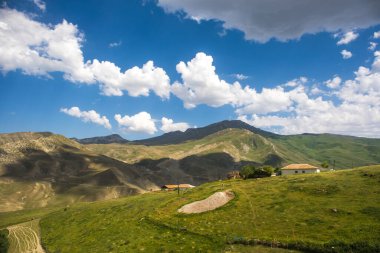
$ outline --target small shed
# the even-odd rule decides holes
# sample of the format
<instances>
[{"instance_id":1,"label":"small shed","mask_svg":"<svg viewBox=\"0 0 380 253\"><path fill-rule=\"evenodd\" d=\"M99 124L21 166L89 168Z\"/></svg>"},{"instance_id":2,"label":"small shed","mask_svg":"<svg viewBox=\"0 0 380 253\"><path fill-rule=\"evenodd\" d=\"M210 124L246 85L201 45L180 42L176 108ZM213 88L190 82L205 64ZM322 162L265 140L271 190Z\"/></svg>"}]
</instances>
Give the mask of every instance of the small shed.
<instances>
[{"instance_id":1,"label":"small shed","mask_svg":"<svg viewBox=\"0 0 380 253\"><path fill-rule=\"evenodd\" d=\"M178 184L171 185L173 184L167 184L169 185L164 185L160 188L163 190L169 191L176 190L179 188L181 190L189 189L192 188L196 187L190 184L182 184L176 185Z\"/></svg>"},{"instance_id":2,"label":"small shed","mask_svg":"<svg viewBox=\"0 0 380 253\"><path fill-rule=\"evenodd\" d=\"M318 173L320 172L320 168L307 164L291 164L281 168L281 174L284 175L305 174L316 173Z\"/></svg>"}]
</instances>

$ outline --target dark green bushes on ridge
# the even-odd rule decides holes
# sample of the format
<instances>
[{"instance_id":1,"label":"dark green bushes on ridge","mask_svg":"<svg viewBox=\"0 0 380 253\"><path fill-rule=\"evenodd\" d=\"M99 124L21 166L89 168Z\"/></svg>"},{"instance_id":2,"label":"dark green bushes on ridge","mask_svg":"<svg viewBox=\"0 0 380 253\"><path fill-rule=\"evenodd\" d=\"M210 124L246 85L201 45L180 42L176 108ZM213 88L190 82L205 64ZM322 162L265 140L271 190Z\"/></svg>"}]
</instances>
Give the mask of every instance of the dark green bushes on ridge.
<instances>
[{"instance_id":1,"label":"dark green bushes on ridge","mask_svg":"<svg viewBox=\"0 0 380 253\"><path fill-rule=\"evenodd\" d=\"M270 166L265 166L256 168L255 166L251 165L247 165L243 167L240 173L244 179L253 178L257 178L270 177L274 171L274 169Z\"/></svg>"}]
</instances>

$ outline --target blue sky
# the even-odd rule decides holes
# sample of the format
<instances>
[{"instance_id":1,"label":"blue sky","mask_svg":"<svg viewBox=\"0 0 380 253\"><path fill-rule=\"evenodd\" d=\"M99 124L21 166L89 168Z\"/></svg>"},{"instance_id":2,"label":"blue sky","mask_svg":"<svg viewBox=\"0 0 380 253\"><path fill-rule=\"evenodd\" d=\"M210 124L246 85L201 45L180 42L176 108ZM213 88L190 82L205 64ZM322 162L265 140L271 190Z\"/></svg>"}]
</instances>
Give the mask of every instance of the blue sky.
<instances>
[{"instance_id":1,"label":"blue sky","mask_svg":"<svg viewBox=\"0 0 380 253\"><path fill-rule=\"evenodd\" d=\"M20 1L2 1L0 16L0 70L0 132L33 131L48 131L79 138L117 133L128 139L145 138L176 130L184 130L188 127L201 126L227 119L240 119L255 126L284 134L311 132L327 132L380 138L380 56L376 54L380 40L380 9L376 1L363 1L359 7L349 0L342 8L342 1L333 0L327 12L314 1L315 6L296 6L298 1L290 0L284 1L295 5L291 13L277 4L261 6L263 14L273 10L273 16L263 16L255 7L256 1L239 0L240 5L230 6L228 1L221 1L219 8L210 8L211 1L61 1L24 0ZM225 18L223 8L232 9L231 15ZM346 60L342 54L343 49L348 53ZM145 72L142 67L147 64Z\"/></svg>"}]
</instances>

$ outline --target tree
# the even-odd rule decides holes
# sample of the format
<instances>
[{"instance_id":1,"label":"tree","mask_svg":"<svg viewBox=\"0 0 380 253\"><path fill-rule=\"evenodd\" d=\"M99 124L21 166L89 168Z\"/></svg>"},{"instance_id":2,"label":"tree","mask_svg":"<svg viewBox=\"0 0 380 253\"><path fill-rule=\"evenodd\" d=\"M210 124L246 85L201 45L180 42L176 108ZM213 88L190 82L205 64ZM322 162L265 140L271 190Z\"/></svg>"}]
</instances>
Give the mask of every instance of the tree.
<instances>
[{"instance_id":1,"label":"tree","mask_svg":"<svg viewBox=\"0 0 380 253\"><path fill-rule=\"evenodd\" d=\"M327 161L324 161L321 165L321 167L326 169L327 167L328 169L329 165Z\"/></svg>"},{"instance_id":2,"label":"tree","mask_svg":"<svg viewBox=\"0 0 380 253\"><path fill-rule=\"evenodd\" d=\"M274 171L274 169L270 166L264 166L259 168L255 171L253 176L256 178L266 177L270 177Z\"/></svg>"},{"instance_id":3,"label":"tree","mask_svg":"<svg viewBox=\"0 0 380 253\"><path fill-rule=\"evenodd\" d=\"M251 165L245 165L241 170L240 172L241 176L245 179L250 178L250 177L253 173L255 169L255 166Z\"/></svg>"}]
</instances>

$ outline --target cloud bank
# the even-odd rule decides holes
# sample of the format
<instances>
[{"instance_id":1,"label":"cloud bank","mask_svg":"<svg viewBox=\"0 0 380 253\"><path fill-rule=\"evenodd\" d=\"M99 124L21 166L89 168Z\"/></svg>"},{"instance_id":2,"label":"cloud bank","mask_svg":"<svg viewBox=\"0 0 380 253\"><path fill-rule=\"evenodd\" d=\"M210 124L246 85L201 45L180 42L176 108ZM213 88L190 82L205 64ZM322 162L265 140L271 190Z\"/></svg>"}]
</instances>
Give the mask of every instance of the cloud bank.
<instances>
[{"instance_id":1,"label":"cloud bank","mask_svg":"<svg viewBox=\"0 0 380 253\"><path fill-rule=\"evenodd\" d=\"M151 91L157 95L164 99L169 98L170 92L170 83L169 78L163 69L155 66L153 61L149 61L140 68L136 66L127 70L123 71L113 63L108 61L101 61L97 59L85 61L83 56L82 47L84 39L84 35L79 32L78 27L64 20L60 24L52 25L48 25L35 21L24 13L13 9L0 9L0 70L4 73L11 71L21 70L24 74L50 77L49 73L56 72L61 72L66 80L74 83L93 84L98 84L103 94L109 96L122 96L125 90L130 96L148 96Z\"/></svg>"},{"instance_id":2,"label":"cloud bank","mask_svg":"<svg viewBox=\"0 0 380 253\"><path fill-rule=\"evenodd\" d=\"M298 78L272 88L263 88L260 92L248 86L243 88L239 82L229 83L219 78L213 65L213 57L200 52L191 60L186 63L181 61L176 67L181 76L182 82L176 81L172 87L173 93L183 100L185 108L193 108L201 104L205 104L214 107L229 105L234 107L238 118L257 127L264 127L282 134L294 134L307 132L316 133L324 132L372 137L380 137L380 77L380 51L375 51L374 60L371 68L359 67L355 74L355 79L343 81L338 75L324 82L325 88L331 89L326 91L320 89L316 86L310 90L310 86L306 77ZM329 93L329 96L323 96L323 93Z\"/></svg>"},{"instance_id":3,"label":"cloud bank","mask_svg":"<svg viewBox=\"0 0 380 253\"><path fill-rule=\"evenodd\" d=\"M228 0L221 0L217 1L209 0L159 0L158 5L162 7L165 11L171 13L184 12L186 17L200 22L203 20L217 20L222 22L223 28L228 30L237 29L243 32L247 40L254 40L260 42L266 42L272 38L282 41L299 38L305 34L313 34L325 31L329 32L346 31L356 28L365 28L380 23L380 17L379 13L380 5L380 1L376 0L335 0L325 1L305 0L301 1L297 0L236 0L232 1Z\"/></svg>"}]
</instances>

